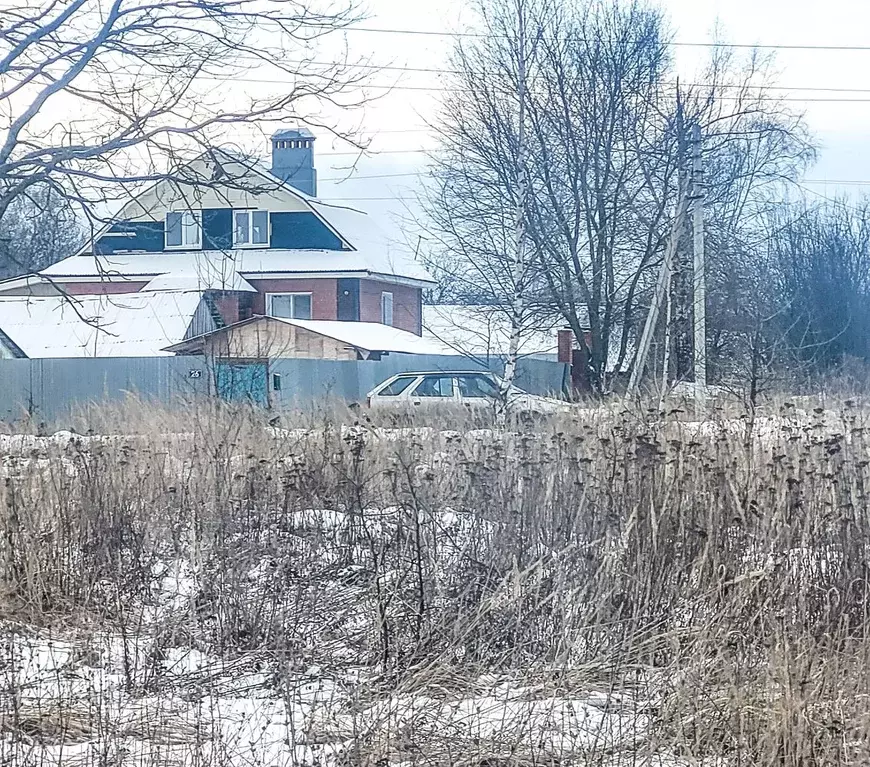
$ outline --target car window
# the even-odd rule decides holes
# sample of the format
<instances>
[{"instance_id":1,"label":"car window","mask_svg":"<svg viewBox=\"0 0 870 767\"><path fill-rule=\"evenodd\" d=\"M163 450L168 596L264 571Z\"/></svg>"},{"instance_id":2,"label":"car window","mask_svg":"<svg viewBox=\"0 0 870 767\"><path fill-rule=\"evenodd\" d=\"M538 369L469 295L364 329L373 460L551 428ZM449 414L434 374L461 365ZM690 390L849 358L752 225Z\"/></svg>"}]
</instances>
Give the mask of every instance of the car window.
<instances>
[{"instance_id":1,"label":"car window","mask_svg":"<svg viewBox=\"0 0 870 767\"><path fill-rule=\"evenodd\" d=\"M493 381L489 377L480 375L457 376L460 395L464 398L498 398L499 394L498 388Z\"/></svg>"},{"instance_id":2,"label":"car window","mask_svg":"<svg viewBox=\"0 0 870 767\"><path fill-rule=\"evenodd\" d=\"M414 396L423 397L435 397L448 398L453 396L453 379L449 376L426 376L418 385L414 392Z\"/></svg>"},{"instance_id":3,"label":"car window","mask_svg":"<svg viewBox=\"0 0 870 767\"><path fill-rule=\"evenodd\" d=\"M415 376L403 376L396 379L387 386L377 392L377 396L397 396L404 392L417 377Z\"/></svg>"}]
</instances>

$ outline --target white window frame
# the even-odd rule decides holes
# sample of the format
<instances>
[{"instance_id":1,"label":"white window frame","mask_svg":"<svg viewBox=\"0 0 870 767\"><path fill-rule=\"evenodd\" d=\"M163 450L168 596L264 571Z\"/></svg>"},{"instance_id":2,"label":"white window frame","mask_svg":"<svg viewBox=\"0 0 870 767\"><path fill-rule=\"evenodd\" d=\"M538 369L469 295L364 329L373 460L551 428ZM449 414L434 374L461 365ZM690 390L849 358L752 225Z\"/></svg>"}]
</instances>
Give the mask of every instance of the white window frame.
<instances>
[{"instance_id":1,"label":"white window frame","mask_svg":"<svg viewBox=\"0 0 870 767\"><path fill-rule=\"evenodd\" d=\"M271 218L268 211L261 209L233 209L232 229L233 233L233 247L238 248L262 248L270 246L271 232ZM257 243L249 242L240 244L237 240L237 232L236 217L240 214L247 214L248 235L250 240L253 230L253 213L264 213L266 216L266 238L265 242Z\"/></svg>"},{"instance_id":2,"label":"white window frame","mask_svg":"<svg viewBox=\"0 0 870 767\"><path fill-rule=\"evenodd\" d=\"M291 297L292 300L291 305L294 307L291 312L295 310L295 297L308 297L310 301L310 314L313 314L313 293L301 291L296 292L286 292L266 293L265 297L266 301L266 312L267 316L276 317L272 310L272 300L276 297ZM305 319L292 317L284 319Z\"/></svg>"},{"instance_id":3,"label":"white window frame","mask_svg":"<svg viewBox=\"0 0 870 767\"><path fill-rule=\"evenodd\" d=\"M181 249L187 250L192 249L202 249L203 238L202 221L202 216L201 211L168 211L164 223L164 249L168 250ZM168 244L168 234L169 230L168 217L171 215L181 215L181 228L182 240L181 244L173 245ZM185 242L185 232L192 228L190 222L194 223L198 234L197 243L189 243ZM188 222L184 221L187 216L189 218Z\"/></svg>"},{"instance_id":4,"label":"white window frame","mask_svg":"<svg viewBox=\"0 0 870 767\"><path fill-rule=\"evenodd\" d=\"M383 291L381 294L381 323L390 326L394 326L394 294L390 291Z\"/></svg>"}]
</instances>

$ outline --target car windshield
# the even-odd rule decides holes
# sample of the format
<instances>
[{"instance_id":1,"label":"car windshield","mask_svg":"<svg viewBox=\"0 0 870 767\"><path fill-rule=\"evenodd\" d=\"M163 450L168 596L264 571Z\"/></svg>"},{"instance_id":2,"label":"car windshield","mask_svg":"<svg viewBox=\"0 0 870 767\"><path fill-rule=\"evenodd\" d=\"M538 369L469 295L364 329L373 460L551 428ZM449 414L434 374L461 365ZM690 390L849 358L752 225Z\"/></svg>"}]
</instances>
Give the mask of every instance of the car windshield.
<instances>
[{"instance_id":1,"label":"car windshield","mask_svg":"<svg viewBox=\"0 0 870 767\"><path fill-rule=\"evenodd\" d=\"M382 389L377 394L377 396L397 396L404 392L416 378L416 376L403 376L396 379Z\"/></svg>"}]
</instances>

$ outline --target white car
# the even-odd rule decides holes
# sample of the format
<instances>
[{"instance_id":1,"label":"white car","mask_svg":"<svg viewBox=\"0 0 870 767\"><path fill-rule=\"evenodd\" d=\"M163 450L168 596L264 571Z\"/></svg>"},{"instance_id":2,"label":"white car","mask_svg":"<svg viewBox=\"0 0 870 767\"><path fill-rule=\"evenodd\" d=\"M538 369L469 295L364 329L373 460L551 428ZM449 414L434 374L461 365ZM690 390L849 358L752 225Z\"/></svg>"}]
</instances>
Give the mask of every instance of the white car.
<instances>
[{"instance_id":1,"label":"white car","mask_svg":"<svg viewBox=\"0 0 870 767\"><path fill-rule=\"evenodd\" d=\"M377 409L389 408L406 410L438 408L456 406L479 410L494 409L501 399L503 382L493 374L485 371L428 371L397 374L385 381L367 394L367 403L370 408ZM567 402L530 394L512 385L507 392L508 410L543 414L548 413L569 412L571 407Z\"/></svg>"}]
</instances>

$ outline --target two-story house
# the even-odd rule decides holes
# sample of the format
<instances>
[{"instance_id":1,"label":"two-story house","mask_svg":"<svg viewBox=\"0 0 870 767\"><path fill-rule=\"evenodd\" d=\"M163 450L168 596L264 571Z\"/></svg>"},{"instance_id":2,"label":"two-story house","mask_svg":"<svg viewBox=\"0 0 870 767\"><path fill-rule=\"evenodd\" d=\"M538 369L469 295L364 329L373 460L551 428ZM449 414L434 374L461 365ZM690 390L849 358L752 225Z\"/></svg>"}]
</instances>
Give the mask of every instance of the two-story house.
<instances>
[{"instance_id":1,"label":"two-story house","mask_svg":"<svg viewBox=\"0 0 870 767\"><path fill-rule=\"evenodd\" d=\"M0 298L27 296L86 296L163 291L200 291L217 328L260 315L297 319L378 322L419 335L422 331L422 291L432 279L405 249L388 239L363 211L318 200L313 135L304 129L278 131L271 139L271 166L267 168L217 149L186 167L184 176L159 181L130 199L81 252L38 273L0 282Z\"/></svg>"}]
</instances>

